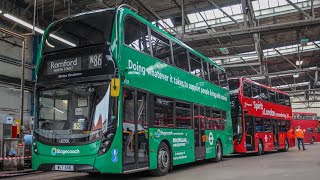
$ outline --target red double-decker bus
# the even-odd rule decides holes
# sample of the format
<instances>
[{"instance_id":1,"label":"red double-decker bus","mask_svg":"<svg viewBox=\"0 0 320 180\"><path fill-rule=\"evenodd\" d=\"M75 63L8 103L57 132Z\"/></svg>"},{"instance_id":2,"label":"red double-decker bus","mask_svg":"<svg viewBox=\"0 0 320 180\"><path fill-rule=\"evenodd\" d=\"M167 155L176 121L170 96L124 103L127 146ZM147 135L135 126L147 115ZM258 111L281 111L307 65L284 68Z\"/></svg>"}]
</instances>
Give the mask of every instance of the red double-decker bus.
<instances>
[{"instance_id":1,"label":"red double-decker bus","mask_svg":"<svg viewBox=\"0 0 320 180\"><path fill-rule=\"evenodd\" d=\"M293 126L295 129L298 125L299 126L305 131L304 142L311 143L309 144L314 144L314 142L320 142L320 127L318 122L318 118L316 113L297 112L293 112Z\"/></svg>"},{"instance_id":2,"label":"red double-decker bus","mask_svg":"<svg viewBox=\"0 0 320 180\"><path fill-rule=\"evenodd\" d=\"M235 153L243 153L254 152L258 155L262 154L266 151L270 151L279 150L286 151L295 144L294 132L291 125L292 119L292 110L289 95L286 93L255 82L247 78L241 78L239 79L235 79L229 80L231 110L232 116L234 139L234 149Z\"/></svg>"}]
</instances>

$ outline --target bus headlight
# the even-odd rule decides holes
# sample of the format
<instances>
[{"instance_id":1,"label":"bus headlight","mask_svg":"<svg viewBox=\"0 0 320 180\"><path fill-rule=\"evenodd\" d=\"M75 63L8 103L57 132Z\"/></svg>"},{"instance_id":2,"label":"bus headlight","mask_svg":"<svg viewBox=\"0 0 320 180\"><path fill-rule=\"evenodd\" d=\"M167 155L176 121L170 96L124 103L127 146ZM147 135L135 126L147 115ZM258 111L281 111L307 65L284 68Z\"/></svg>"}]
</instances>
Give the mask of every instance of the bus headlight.
<instances>
[{"instance_id":1,"label":"bus headlight","mask_svg":"<svg viewBox=\"0 0 320 180\"><path fill-rule=\"evenodd\" d=\"M99 154L97 155L101 155L106 153L110 147L111 145L111 143L114 137L114 133L112 132L110 132L106 134L103 139L99 149Z\"/></svg>"},{"instance_id":2,"label":"bus headlight","mask_svg":"<svg viewBox=\"0 0 320 180\"><path fill-rule=\"evenodd\" d=\"M33 140L32 147L33 145L33 150L36 155L38 155L37 143L34 141Z\"/></svg>"}]
</instances>

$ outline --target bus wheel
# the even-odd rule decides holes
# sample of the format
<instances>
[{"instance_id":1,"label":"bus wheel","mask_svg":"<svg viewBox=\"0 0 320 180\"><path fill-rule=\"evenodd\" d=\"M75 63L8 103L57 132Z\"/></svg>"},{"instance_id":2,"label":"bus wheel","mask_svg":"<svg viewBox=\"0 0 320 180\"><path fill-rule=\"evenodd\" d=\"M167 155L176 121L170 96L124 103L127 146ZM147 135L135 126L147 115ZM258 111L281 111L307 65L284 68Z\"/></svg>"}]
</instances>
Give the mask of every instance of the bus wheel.
<instances>
[{"instance_id":1,"label":"bus wheel","mask_svg":"<svg viewBox=\"0 0 320 180\"><path fill-rule=\"evenodd\" d=\"M315 142L314 136L313 138L312 136L310 143L310 144L314 144Z\"/></svg>"},{"instance_id":2,"label":"bus wheel","mask_svg":"<svg viewBox=\"0 0 320 180\"><path fill-rule=\"evenodd\" d=\"M90 172L88 173L90 177L99 177L101 174L97 172Z\"/></svg>"},{"instance_id":3,"label":"bus wheel","mask_svg":"<svg viewBox=\"0 0 320 180\"><path fill-rule=\"evenodd\" d=\"M158 168L154 170L151 171L151 174L155 176L162 176L167 174L170 168L171 164L171 157L169 149L166 143L162 142L161 142L159 147L158 150L158 155L157 153L158 161Z\"/></svg>"},{"instance_id":4,"label":"bus wheel","mask_svg":"<svg viewBox=\"0 0 320 180\"><path fill-rule=\"evenodd\" d=\"M263 154L263 144L261 140L259 140L258 147L258 153L257 151L256 155L259 156Z\"/></svg>"},{"instance_id":5,"label":"bus wheel","mask_svg":"<svg viewBox=\"0 0 320 180\"><path fill-rule=\"evenodd\" d=\"M287 152L289 149L289 144L287 138L285 141L285 147L284 152Z\"/></svg>"},{"instance_id":6,"label":"bus wheel","mask_svg":"<svg viewBox=\"0 0 320 180\"><path fill-rule=\"evenodd\" d=\"M218 162L222 160L223 156L222 146L220 141L218 140L217 139L216 146L216 155L214 159L213 158L214 162Z\"/></svg>"}]
</instances>

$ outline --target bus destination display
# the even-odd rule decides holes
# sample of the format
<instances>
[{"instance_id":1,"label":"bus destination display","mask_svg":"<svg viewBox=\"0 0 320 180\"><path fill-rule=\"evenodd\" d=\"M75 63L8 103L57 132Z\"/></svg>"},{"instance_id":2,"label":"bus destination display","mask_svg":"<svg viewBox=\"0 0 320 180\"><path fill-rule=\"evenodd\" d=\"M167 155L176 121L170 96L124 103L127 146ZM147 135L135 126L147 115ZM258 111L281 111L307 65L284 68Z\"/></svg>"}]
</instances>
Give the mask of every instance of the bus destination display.
<instances>
[{"instance_id":1,"label":"bus destination display","mask_svg":"<svg viewBox=\"0 0 320 180\"><path fill-rule=\"evenodd\" d=\"M102 52L97 54L93 54L86 56L82 56L57 60L51 60L47 62L46 67L46 74L49 75L57 74L61 74L69 72L83 71L87 70L100 69L102 68L102 62L103 56Z\"/></svg>"}]
</instances>

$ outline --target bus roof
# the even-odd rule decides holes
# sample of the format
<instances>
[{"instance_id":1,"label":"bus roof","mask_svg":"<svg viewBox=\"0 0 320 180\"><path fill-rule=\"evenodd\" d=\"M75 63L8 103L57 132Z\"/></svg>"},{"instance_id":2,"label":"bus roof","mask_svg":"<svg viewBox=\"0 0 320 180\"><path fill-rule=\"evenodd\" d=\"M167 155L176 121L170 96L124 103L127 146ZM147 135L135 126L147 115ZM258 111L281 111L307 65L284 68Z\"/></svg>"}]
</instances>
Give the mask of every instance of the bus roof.
<instances>
[{"instance_id":1,"label":"bus roof","mask_svg":"<svg viewBox=\"0 0 320 180\"><path fill-rule=\"evenodd\" d=\"M142 22L151 27L155 30L162 34L166 36L178 44L184 47L194 54L200 57L206 61L207 62L213 65L223 71L225 71L225 69L221 66L218 65L215 61L211 60L207 57L198 52L187 45L181 41L174 37L170 34L162 29L161 29L145 19L139 15L129 9L125 7L123 7L124 10L130 12L128 13L132 14L141 20Z\"/></svg>"},{"instance_id":2,"label":"bus roof","mask_svg":"<svg viewBox=\"0 0 320 180\"><path fill-rule=\"evenodd\" d=\"M272 90L279 93L284 94L289 96L289 94L285 92L272 87L267 86L256 82L249 78L243 77L242 76L243 81L245 81L249 82L253 84L255 84L259 86L263 87L267 89Z\"/></svg>"},{"instance_id":3,"label":"bus roof","mask_svg":"<svg viewBox=\"0 0 320 180\"><path fill-rule=\"evenodd\" d=\"M207 62L213 65L223 71L225 71L225 69L221 66L218 65L215 61L211 60L207 57L196 51L173 36L167 32L162 29L159 28L139 15L132 11L126 7L121 7L121 8L117 10L120 10L122 9L126 11L126 13L134 15L136 17L144 23L160 33L166 36L178 44L184 47L194 54L200 57L206 61ZM81 16L89 14L96 13L104 11L109 11L116 10L115 8L108 8L106 9L102 9L81 13L60 19L60 20L55 21L48 25L46 29L42 38L45 38L45 36L48 32L51 27L59 22L69 19L75 18ZM36 66L36 74L38 73L38 69L41 62L41 60L39 60ZM42 47L40 47L39 53L41 53L42 49Z\"/></svg>"}]
</instances>

